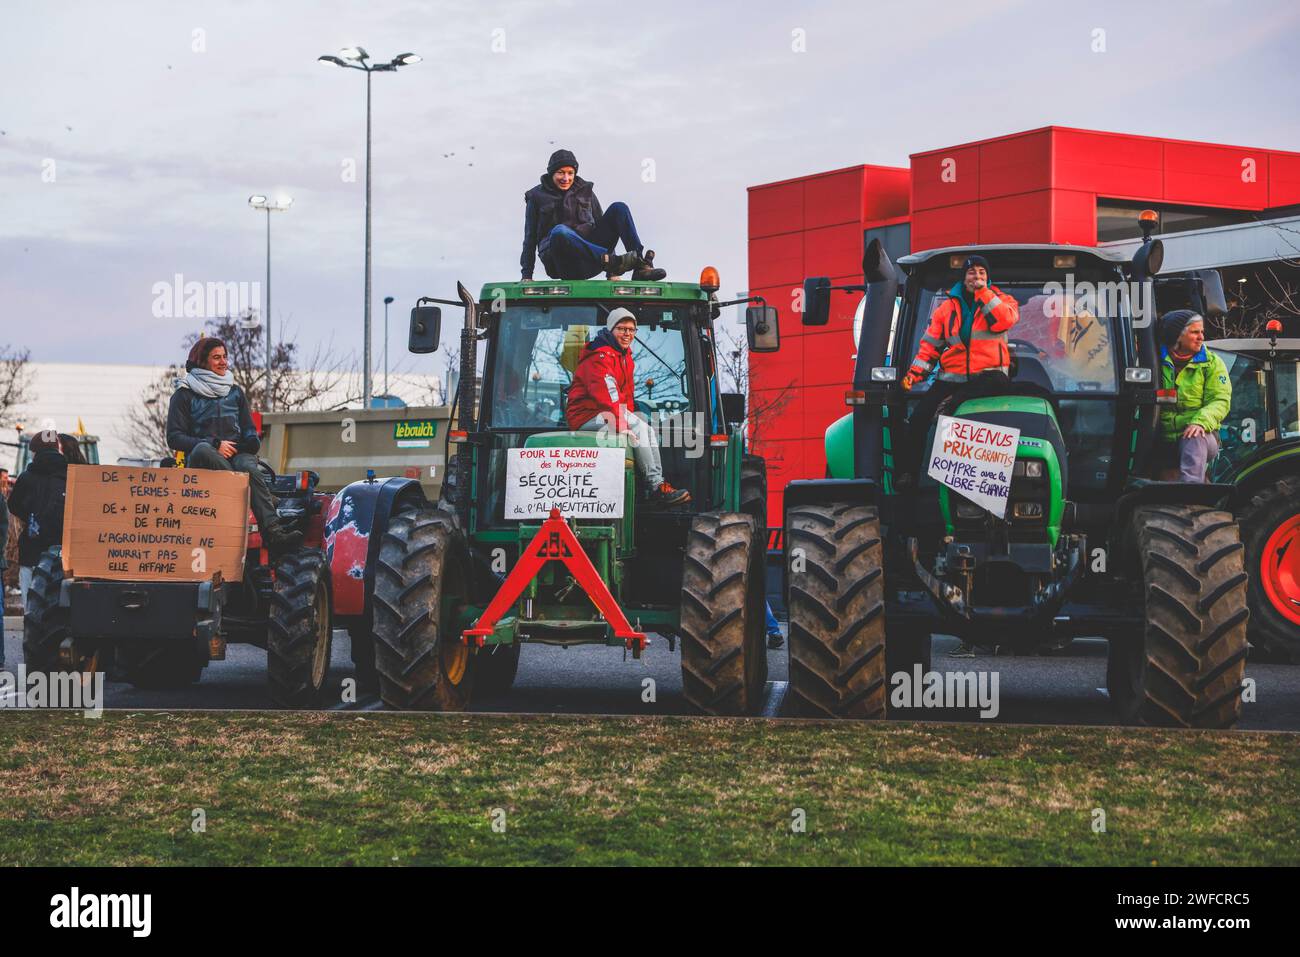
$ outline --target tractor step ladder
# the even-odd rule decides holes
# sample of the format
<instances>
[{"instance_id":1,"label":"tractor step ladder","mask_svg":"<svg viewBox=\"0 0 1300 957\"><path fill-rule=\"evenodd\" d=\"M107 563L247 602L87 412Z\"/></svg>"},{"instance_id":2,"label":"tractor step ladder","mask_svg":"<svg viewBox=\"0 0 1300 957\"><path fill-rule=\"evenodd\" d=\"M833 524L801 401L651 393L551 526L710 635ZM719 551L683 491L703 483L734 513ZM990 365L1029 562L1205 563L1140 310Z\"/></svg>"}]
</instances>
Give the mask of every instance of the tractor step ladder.
<instances>
[{"instance_id":1,"label":"tractor step ladder","mask_svg":"<svg viewBox=\"0 0 1300 957\"><path fill-rule=\"evenodd\" d=\"M568 523L557 508L553 508L474 627L464 631L462 637L463 644L482 647L500 620L512 607L543 566L550 561L560 561L565 565L613 629L616 637L622 639L635 658L639 658L647 643L645 634L634 630L598 573Z\"/></svg>"}]
</instances>

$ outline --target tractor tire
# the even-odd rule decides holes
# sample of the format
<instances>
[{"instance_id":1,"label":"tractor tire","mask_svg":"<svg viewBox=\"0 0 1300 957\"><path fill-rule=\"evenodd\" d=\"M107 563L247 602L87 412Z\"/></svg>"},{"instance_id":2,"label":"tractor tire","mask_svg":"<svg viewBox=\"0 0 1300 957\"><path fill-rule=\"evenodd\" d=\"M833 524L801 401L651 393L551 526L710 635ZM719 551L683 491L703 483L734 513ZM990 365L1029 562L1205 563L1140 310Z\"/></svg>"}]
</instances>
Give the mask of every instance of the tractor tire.
<instances>
[{"instance_id":1,"label":"tractor tire","mask_svg":"<svg viewBox=\"0 0 1300 957\"><path fill-rule=\"evenodd\" d=\"M486 646L477 652L474 665L475 675L475 694L503 694L511 689L517 674L521 648L521 644L517 641L507 645Z\"/></svg>"},{"instance_id":2,"label":"tractor tire","mask_svg":"<svg viewBox=\"0 0 1300 957\"><path fill-rule=\"evenodd\" d=\"M372 632L363 625L356 625L348 629L351 659L354 665L355 677L358 691L364 693L378 693L378 675L375 664L375 644Z\"/></svg>"},{"instance_id":3,"label":"tractor tire","mask_svg":"<svg viewBox=\"0 0 1300 957\"><path fill-rule=\"evenodd\" d=\"M687 700L704 714L719 716L755 714L761 709L767 680L765 629L765 544L759 537L758 523L752 515L724 512L698 514L692 521L684 559L680 627L683 688Z\"/></svg>"},{"instance_id":4,"label":"tractor tire","mask_svg":"<svg viewBox=\"0 0 1300 957\"><path fill-rule=\"evenodd\" d=\"M267 663L270 694L276 706L284 708L318 708L323 702L332 653L332 607L329 584L329 569L323 552L314 548L303 548L279 558L275 565L274 588L271 596L267 633Z\"/></svg>"},{"instance_id":5,"label":"tractor tire","mask_svg":"<svg viewBox=\"0 0 1300 957\"><path fill-rule=\"evenodd\" d=\"M766 463L763 457L747 453L743 457L741 467L739 512L754 516L761 532L760 540L766 550L767 506L767 494L768 488Z\"/></svg>"},{"instance_id":6,"label":"tractor tire","mask_svg":"<svg viewBox=\"0 0 1300 957\"><path fill-rule=\"evenodd\" d=\"M60 646L69 635L69 611L59 605L63 573L60 555L52 550L43 553L34 569L24 617L22 646L25 665L29 672L52 672L60 670Z\"/></svg>"},{"instance_id":7,"label":"tractor tire","mask_svg":"<svg viewBox=\"0 0 1300 957\"><path fill-rule=\"evenodd\" d=\"M836 503L794 506L788 509L786 530L789 594L789 699L792 713L807 717L883 719L886 715L887 683L883 559L879 519L876 508L858 504Z\"/></svg>"},{"instance_id":8,"label":"tractor tire","mask_svg":"<svg viewBox=\"0 0 1300 957\"><path fill-rule=\"evenodd\" d=\"M1108 692L1123 721L1157 726L1224 729L1232 727L1240 717L1242 681L1247 650L1247 578L1237 524L1230 513L1203 506L1161 505L1138 508L1133 517L1142 577L1146 625L1142 634L1111 638L1107 670Z\"/></svg>"},{"instance_id":9,"label":"tractor tire","mask_svg":"<svg viewBox=\"0 0 1300 957\"><path fill-rule=\"evenodd\" d=\"M462 711L469 707L475 676L475 662L456 629L459 610L467 600L468 548L445 513L429 506L393 517L384 535L377 560L373 598L376 659L382 701L401 710Z\"/></svg>"},{"instance_id":10,"label":"tractor tire","mask_svg":"<svg viewBox=\"0 0 1300 957\"><path fill-rule=\"evenodd\" d=\"M1259 659L1300 665L1300 503L1300 477L1288 476L1254 494L1237 512L1245 554L1245 566L1249 575L1248 602L1252 611L1248 627L1248 637Z\"/></svg>"},{"instance_id":11,"label":"tractor tire","mask_svg":"<svg viewBox=\"0 0 1300 957\"><path fill-rule=\"evenodd\" d=\"M116 656L119 667L126 681L141 690L173 690L185 688L199 681L205 664L191 642L169 640L161 642L124 641L117 646Z\"/></svg>"}]
</instances>

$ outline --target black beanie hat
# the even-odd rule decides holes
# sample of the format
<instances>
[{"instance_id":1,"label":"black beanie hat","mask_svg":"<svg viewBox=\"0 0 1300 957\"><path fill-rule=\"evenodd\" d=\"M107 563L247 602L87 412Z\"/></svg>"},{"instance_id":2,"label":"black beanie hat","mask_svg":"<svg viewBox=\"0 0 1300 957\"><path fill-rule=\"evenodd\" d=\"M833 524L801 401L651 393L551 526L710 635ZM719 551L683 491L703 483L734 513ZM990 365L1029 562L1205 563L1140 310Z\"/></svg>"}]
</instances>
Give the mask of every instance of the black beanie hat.
<instances>
[{"instance_id":1,"label":"black beanie hat","mask_svg":"<svg viewBox=\"0 0 1300 957\"><path fill-rule=\"evenodd\" d=\"M978 266L984 268L988 273L988 262L982 255L973 254L967 257L963 265L963 273L973 267Z\"/></svg>"},{"instance_id":2,"label":"black beanie hat","mask_svg":"<svg viewBox=\"0 0 1300 957\"><path fill-rule=\"evenodd\" d=\"M566 166L573 167L576 175L578 164L575 156L571 151L563 149L559 149L552 154L548 162L547 169L547 175L553 174L559 169Z\"/></svg>"},{"instance_id":3,"label":"black beanie hat","mask_svg":"<svg viewBox=\"0 0 1300 957\"><path fill-rule=\"evenodd\" d=\"M1203 317L1198 313L1189 309L1181 309L1169 312L1160 318L1158 326L1158 338L1161 345L1168 349L1175 345L1185 329L1194 321L1203 321Z\"/></svg>"}]
</instances>

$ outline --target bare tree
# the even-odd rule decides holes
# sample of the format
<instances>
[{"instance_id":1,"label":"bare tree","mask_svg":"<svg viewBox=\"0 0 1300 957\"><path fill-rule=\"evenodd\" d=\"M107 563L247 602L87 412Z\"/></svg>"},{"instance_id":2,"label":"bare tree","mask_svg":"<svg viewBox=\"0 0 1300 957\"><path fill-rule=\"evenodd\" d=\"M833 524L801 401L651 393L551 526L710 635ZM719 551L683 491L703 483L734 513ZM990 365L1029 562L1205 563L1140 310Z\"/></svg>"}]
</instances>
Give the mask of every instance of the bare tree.
<instances>
[{"instance_id":1,"label":"bare tree","mask_svg":"<svg viewBox=\"0 0 1300 957\"><path fill-rule=\"evenodd\" d=\"M717 356L724 391L734 391L746 396L746 426L751 444L757 444L761 439L764 428L784 410L794 398L795 383L791 381L776 390L764 390L757 398L751 391L751 371L747 337L731 328L723 328L717 342Z\"/></svg>"},{"instance_id":2,"label":"bare tree","mask_svg":"<svg viewBox=\"0 0 1300 957\"><path fill-rule=\"evenodd\" d=\"M276 411L290 411L317 407L348 377L350 370L331 350L318 347L304 369L297 368L298 343L281 341L272 353L270 392ZM246 315L238 318L229 316L209 321L204 334L219 338L225 343L235 383L243 390L252 409L266 409L267 383L264 340L260 327ZM139 403L128 412L126 426L117 435L143 457L161 457L167 453L166 424L168 407L178 379L185 374L183 366L171 366L141 393ZM182 348L188 351L201 336L193 332L182 341ZM349 396L347 402L360 397Z\"/></svg>"},{"instance_id":3,"label":"bare tree","mask_svg":"<svg viewBox=\"0 0 1300 957\"><path fill-rule=\"evenodd\" d=\"M11 348L7 345L0 347L0 427L9 427L17 422L14 411L17 407L34 400L35 396L31 389L34 371L29 365L30 353L25 349Z\"/></svg>"},{"instance_id":4,"label":"bare tree","mask_svg":"<svg viewBox=\"0 0 1300 957\"><path fill-rule=\"evenodd\" d=\"M146 458L162 458L169 453L166 437L166 422L170 398L175 390L177 378L184 374L183 367L171 366L141 393L140 402L127 413L125 426L118 430L117 437L127 444L134 456Z\"/></svg>"}]
</instances>

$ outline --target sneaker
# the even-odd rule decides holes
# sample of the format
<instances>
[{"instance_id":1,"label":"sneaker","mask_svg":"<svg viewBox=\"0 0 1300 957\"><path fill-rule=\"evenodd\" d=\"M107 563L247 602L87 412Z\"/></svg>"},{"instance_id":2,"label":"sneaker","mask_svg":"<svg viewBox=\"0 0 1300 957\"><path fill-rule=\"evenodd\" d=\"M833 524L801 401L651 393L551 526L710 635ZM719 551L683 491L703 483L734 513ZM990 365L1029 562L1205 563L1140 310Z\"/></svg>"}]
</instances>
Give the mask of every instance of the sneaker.
<instances>
[{"instance_id":1,"label":"sneaker","mask_svg":"<svg viewBox=\"0 0 1300 957\"><path fill-rule=\"evenodd\" d=\"M649 495L649 503L662 507L668 507L683 504L691 501L691 496L688 490L676 489L666 482L661 482Z\"/></svg>"},{"instance_id":2,"label":"sneaker","mask_svg":"<svg viewBox=\"0 0 1300 957\"><path fill-rule=\"evenodd\" d=\"M633 269L632 280L653 282L660 281L666 278L666 270L654 267L654 258L655 254L653 250L646 250L640 258L642 263Z\"/></svg>"},{"instance_id":3,"label":"sneaker","mask_svg":"<svg viewBox=\"0 0 1300 957\"><path fill-rule=\"evenodd\" d=\"M784 637L779 630L767 633L767 647L770 649L778 649L782 647L784 643Z\"/></svg>"},{"instance_id":4,"label":"sneaker","mask_svg":"<svg viewBox=\"0 0 1300 957\"><path fill-rule=\"evenodd\" d=\"M948 654L950 658L972 658L976 657L975 648L964 641L960 641L959 646Z\"/></svg>"}]
</instances>

